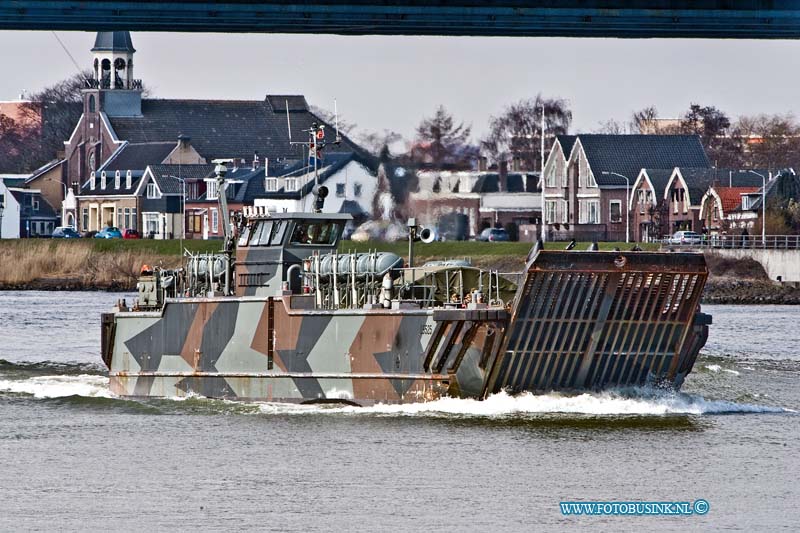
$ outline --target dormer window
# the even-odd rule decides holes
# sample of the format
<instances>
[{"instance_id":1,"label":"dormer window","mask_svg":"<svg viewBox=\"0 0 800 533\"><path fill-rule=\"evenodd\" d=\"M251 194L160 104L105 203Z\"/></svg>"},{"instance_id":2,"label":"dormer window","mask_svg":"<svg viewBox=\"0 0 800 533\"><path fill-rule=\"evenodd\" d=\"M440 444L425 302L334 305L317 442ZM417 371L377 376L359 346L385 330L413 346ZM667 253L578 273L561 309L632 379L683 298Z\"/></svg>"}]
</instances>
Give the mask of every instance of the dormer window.
<instances>
[{"instance_id":1,"label":"dormer window","mask_svg":"<svg viewBox=\"0 0 800 533\"><path fill-rule=\"evenodd\" d=\"M101 189L104 190L106 189L106 171L101 171Z\"/></svg>"},{"instance_id":2,"label":"dormer window","mask_svg":"<svg viewBox=\"0 0 800 533\"><path fill-rule=\"evenodd\" d=\"M126 173L126 178L125 187L126 189L130 189L132 185L132 174L131 170L127 170Z\"/></svg>"},{"instance_id":3,"label":"dormer window","mask_svg":"<svg viewBox=\"0 0 800 533\"><path fill-rule=\"evenodd\" d=\"M208 200L216 200L218 197L218 193L216 180L207 180L206 183L207 183L206 198Z\"/></svg>"},{"instance_id":4,"label":"dormer window","mask_svg":"<svg viewBox=\"0 0 800 533\"><path fill-rule=\"evenodd\" d=\"M288 192L294 192L298 190L298 182L297 178L286 178L285 183L285 190Z\"/></svg>"},{"instance_id":5,"label":"dormer window","mask_svg":"<svg viewBox=\"0 0 800 533\"><path fill-rule=\"evenodd\" d=\"M90 186L91 190L95 190L96 186L96 174L95 172L91 172L90 179Z\"/></svg>"},{"instance_id":6,"label":"dormer window","mask_svg":"<svg viewBox=\"0 0 800 533\"><path fill-rule=\"evenodd\" d=\"M158 194L158 190L156 184L153 182L147 183L146 196L149 199L155 199L159 198Z\"/></svg>"},{"instance_id":7,"label":"dormer window","mask_svg":"<svg viewBox=\"0 0 800 533\"><path fill-rule=\"evenodd\" d=\"M266 178L265 181L265 191L270 192L274 192L278 190L278 182L277 178Z\"/></svg>"},{"instance_id":8,"label":"dormer window","mask_svg":"<svg viewBox=\"0 0 800 533\"><path fill-rule=\"evenodd\" d=\"M120 189L121 175L120 171L118 169L115 173L115 189L119 190Z\"/></svg>"}]
</instances>

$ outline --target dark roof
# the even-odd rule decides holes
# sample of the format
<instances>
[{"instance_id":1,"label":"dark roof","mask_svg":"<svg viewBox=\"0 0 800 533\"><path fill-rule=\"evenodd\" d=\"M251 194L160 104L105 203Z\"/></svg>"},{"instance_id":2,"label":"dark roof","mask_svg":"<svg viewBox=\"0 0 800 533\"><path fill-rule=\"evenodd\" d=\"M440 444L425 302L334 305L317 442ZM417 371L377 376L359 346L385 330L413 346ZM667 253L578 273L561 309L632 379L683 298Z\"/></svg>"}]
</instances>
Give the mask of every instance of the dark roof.
<instances>
[{"instance_id":1,"label":"dark roof","mask_svg":"<svg viewBox=\"0 0 800 533\"><path fill-rule=\"evenodd\" d=\"M175 165L171 164L169 165L151 165L148 167L158 187L162 194L182 194L183 188L181 180L200 180L214 175L215 164L205 164Z\"/></svg>"},{"instance_id":2,"label":"dark roof","mask_svg":"<svg viewBox=\"0 0 800 533\"><path fill-rule=\"evenodd\" d=\"M579 134L578 138L585 152L596 182L601 186L625 186L625 180L617 176L603 174L604 171L621 173L631 179L631 186L642 168L651 168L662 169L678 167L709 168L710 164L698 135L653 135Z\"/></svg>"},{"instance_id":3,"label":"dark roof","mask_svg":"<svg viewBox=\"0 0 800 533\"><path fill-rule=\"evenodd\" d=\"M99 170L115 171L116 170L144 170L150 165L161 164L175 148L177 141L170 142L130 143L124 145L116 152L112 156Z\"/></svg>"},{"instance_id":4,"label":"dark roof","mask_svg":"<svg viewBox=\"0 0 800 533\"><path fill-rule=\"evenodd\" d=\"M120 171L120 189L114 188L115 182L115 175L116 171L106 171L106 189L101 189L101 171L96 172L96 186L94 190L91 189L91 178L86 181L81 187L79 194L83 196L105 196L128 195L134 194L139 184L140 179L145 172L141 170L131 170L131 188L126 188L126 175L127 171Z\"/></svg>"},{"instance_id":5,"label":"dark roof","mask_svg":"<svg viewBox=\"0 0 800 533\"><path fill-rule=\"evenodd\" d=\"M716 184L724 186L743 187L756 187L760 188L762 184L762 179L758 176L750 172L730 169L708 168L680 168L681 174L686 182L690 199L693 205L699 205L703 196L708 189ZM769 171L756 169L755 171L767 176Z\"/></svg>"},{"instance_id":6,"label":"dark roof","mask_svg":"<svg viewBox=\"0 0 800 533\"><path fill-rule=\"evenodd\" d=\"M16 200L20 206L20 214L22 219L29 219L40 218L51 219L59 217L53 208L45 199L40 192L35 192L29 189L17 190L8 189L8 191ZM34 200L38 201L39 207L37 211L34 211L30 202L26 202L26 197L30 197Z\"/></svg>"},{"instance_id":7,"label":"dark roof","mask_svg":"<svg viewBox=\"0 0 800 533\"><path fill-rule=\"evenodd\" d=\"M655 189L654 196L658 199L662 198L667 185L671 176L674 171L674 168L664 169L652 169L648 168L643 170L645 170L650 181ZM630 186L634 186L632 182Z\"/></svg>"},{"instance_id":8,"label":"dark roof","mask_svg":"<svg viewBox=\"0 0 800 533\"><path fill-rule=\"evenodd\" d=\"M533 173L510 172L507 174L506 187L506 192L539 192L539 172ZM484 193L499 192L499 173L483 173L476 181L471 191L473 193ZM527 174L527 179L522 178ZM463 193L469 191L459 191Z\"/></svg>"},{"instance_id":9,"label":"dark roof","mask_svg":"<svg viewBox=\"0 0 800 533\"><path fill-rule=\"evenodd\" d=\"M33 172L31 176L25 179L25 183L29 183L33 181L39 177L53 168L65 162L65 160L61 159L56 159L51 161L40 167Z\"/></svg>"},{"instance_id":10,"label":"dark roof","mask_svg":"<svg viewBox=\"0 0 800 533\"><path fill-rule=\"evenodd\" d=\"M132 40L129 31L115 31L111 32L98 32L91 52L102 51L135 52L132 44Z\"/></svg>"},{"instance_id":11,"label":"dark roof","mask_svg":"<svg viewBox=\"0 0 800 533\"><path fill-rule=\"evenodd\" d=\"M288 191L282 186L276 191L266 192L264 178L264 168L242 167L235 171L229 168L227 178L243 182L239 184L235 183L228 186L227 191L228 200L232 202L238 202L251 206L257 198L300 199L309 194L314 186L313 180L308 182L298 191ZM371 160L366 160L353 153L326 155L319 173L319 182L324 183L352 161L359 163L374 173L375 169L370 167ZM269 177L301 177L314 171L305 161L295 161L289 164L277 165L270 164L269 171ZM204 197L201 196L200 201L204 201Z\"/></svg>"},{"instance_id":12,"label":"dark roof","mask_svg":"<svg viewBox=\"0 0 800 533\"><path fill-rule=\"evenodd\" d=\"M289 112L305 112L309 111L309 107L304 96L300 95L267 95L266 100L273 111L277 113L285 113L288 106Z\"/></svg>"},{"instance_id":13,"label":"dark roof","mask_svg":"<svg viewBox=\"0 0 800 533\"><path fill-rule=\"evenodd\" d=\"M577 137L576 135L557 135L556 138L562 148L565 158L569 158L571 152Z\"/></svg>"},{"instance_id":14,"label":"dark roof","mask_svg":"<svg viewBox=\"0 0 800 533\"><path fill-rule=\"evenodd\" d=\"M287 127L287 118L284 102L289 99L293 141L303 141L307 139L307 130L313 122L322 123L321 119L309 111L302 96L269 96L263 101L199 100L170 100L142 99L142 117L108 117L119 139L135 143L175 141L180 134L191 136L191 145L208 161L218 158L244 158L250 161L256 151L262 159L266 156L272 160L277 158L302 159L306 150L305 145L290 145ZM345 136L339 145L330 144L326 148L326 153L359 152L366 156L365 152ZM333 127L327 130L333 136Z\"/></svg>"},{"instance_id":15,"label":"dark roof","mask_svg":"<svg viewBox=\"0 0 800 533\"><path fill-rule=\"evenodd\" d=\"M354 216L354 217L364 215L366 214L358 202L354 200L344 200L338 212L341 213L348 213Z\"/></svg>"}]
</instances>

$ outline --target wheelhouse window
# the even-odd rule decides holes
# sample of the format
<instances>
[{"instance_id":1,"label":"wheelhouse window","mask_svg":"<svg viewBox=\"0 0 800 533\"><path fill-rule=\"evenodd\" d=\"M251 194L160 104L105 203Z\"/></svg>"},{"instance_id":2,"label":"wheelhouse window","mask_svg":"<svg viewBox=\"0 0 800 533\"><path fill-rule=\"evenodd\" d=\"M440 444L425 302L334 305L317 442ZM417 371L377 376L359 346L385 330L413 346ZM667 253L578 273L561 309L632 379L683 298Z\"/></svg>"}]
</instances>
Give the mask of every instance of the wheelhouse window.
<instances>
[{"instance_id":1,"label":"wheelhouse window","mask_svg":"<svg viewBox=\"0 0 800 533\"><path fill-rule=\"evenodd\" d=\"M337 242L341 231L341 224L336 222L328 221L298 221L295 226L291 240L291 244L300 245L332 245Z\"/></svg>"},{"instance_id":2,"label":"wheelhouse window","mask_svg":"<svg viewBox=\"0 0 800 533\"><path fill-rule=\"evenodd\" d=\"M288 221L284 220L258 220L249 231L249 242L244 235L240 239L239 244L243 246L245 242L250 246L277 246L282 244Z\"/></svg>"}]
</instances>

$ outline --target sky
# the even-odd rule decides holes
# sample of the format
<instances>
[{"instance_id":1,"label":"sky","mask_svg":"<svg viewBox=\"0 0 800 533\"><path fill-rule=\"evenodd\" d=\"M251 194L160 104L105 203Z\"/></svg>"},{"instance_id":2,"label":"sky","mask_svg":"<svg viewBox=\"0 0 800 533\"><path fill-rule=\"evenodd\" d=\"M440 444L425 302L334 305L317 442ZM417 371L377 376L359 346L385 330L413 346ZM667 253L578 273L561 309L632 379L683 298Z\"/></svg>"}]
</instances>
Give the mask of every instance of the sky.
<instances>
[{"instance_id":1,"label":"sky","mask_svg":"<svg viewBox=\"0 0 800 533\"><path fill-rule=\"evenodd\" d=\"M610 118L626 123L633 111L654 104L662 117L680 116L691 103L717 106L733 118L742 115L800 112L798 54L800 41L662 39L640 40L553 38L443 37L351 37L323 35L133 33L135 73L159 98L261 99L267 94L304 94L311 105L332 109L336 98L341 119L357 124L357 131L394 130L412 139L415 126L441 104L473 129L473 141L486 134L490 117L501 113L508 104L540 94L567 99L573 112L573 132L592 132ZM0 31L0 100L14 100L23 89L31 92L75 73L77 69L51 32ZM58 31L58 35L81 68L90 68L94 33Z\"/></svg>"}]
</instances>

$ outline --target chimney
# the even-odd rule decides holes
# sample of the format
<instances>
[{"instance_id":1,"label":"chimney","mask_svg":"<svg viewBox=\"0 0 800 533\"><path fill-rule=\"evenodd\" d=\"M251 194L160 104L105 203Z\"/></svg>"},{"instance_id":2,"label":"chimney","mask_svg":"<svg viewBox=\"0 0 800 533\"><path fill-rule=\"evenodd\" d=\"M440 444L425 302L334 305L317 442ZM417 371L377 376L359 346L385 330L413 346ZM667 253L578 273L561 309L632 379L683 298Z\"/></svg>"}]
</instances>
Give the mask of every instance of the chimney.
<instances>
[{"instance_id":1,"label":"chimney","mask_svg":"<svg viewBox=\"0 0 800 533\"><path fill-rule=\"evenodd\" d=\"M478 159L478 170L482 172L484 172L488 169L487 158L484 156L479 156Z\"/></svg>"},{"instance_id":2,"label":"chimney","mask_svg":"<svg viewBox=\"0 0 800 533\"><path fill-rule=\"evenodd\" d=\"M499 165L498 180L498 192L506 192L507 188L508 164L507 161L501 161Z\"/></svg>"}]
</instances>

